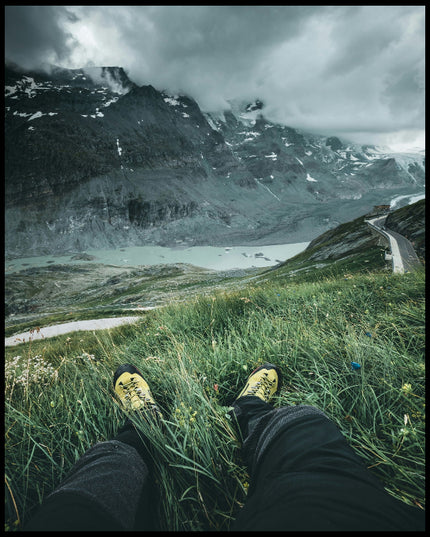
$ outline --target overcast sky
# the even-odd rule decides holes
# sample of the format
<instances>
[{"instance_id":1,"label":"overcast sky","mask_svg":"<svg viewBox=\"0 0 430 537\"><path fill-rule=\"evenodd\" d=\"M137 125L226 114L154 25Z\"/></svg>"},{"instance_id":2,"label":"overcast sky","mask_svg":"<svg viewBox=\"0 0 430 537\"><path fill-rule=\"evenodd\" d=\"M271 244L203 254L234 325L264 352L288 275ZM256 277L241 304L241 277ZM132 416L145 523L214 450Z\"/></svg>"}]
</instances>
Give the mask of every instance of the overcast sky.
<instances>
[{"instance_id":1,"label":"overcast sky","mask_svg":"<svg viewBox=\"0 0 430 537\"><path fill-rule=\"evenodd\" d=\"M191 95L205 112L228 108L227 99L242 98L250 101L258 97L265 103L266 118L297 128L360 142L390 145L395 149L424 146L424 96L425 6L5 6L5 58L27 68L36 68L47 62L66 67L78 68L89 65L122 66L138 85L152 84L156 89Z\"/></svg>"}]
</instances>

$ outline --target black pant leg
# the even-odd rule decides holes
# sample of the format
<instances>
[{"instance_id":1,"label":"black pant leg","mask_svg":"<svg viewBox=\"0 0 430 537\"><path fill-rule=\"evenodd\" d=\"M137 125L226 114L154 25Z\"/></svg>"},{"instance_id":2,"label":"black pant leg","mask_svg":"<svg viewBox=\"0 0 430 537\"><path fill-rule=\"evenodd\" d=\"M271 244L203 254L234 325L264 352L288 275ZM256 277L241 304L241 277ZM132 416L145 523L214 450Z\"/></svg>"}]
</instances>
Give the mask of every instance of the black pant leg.
<instances>
[{"instance_id":1,"label":"black pant leg","mask_svg":"<svg viewBox=\"0 0 430 537\"><path fill-rule=\"evenodd\" d=\"M148 467L135 448L119 440L112 440L99 443L92 447L79 459L63 482L48 496L34 516L25 527L25 531L125 531L134 529L138 509L145 509L145 501L141 502L149 485L148 478Z\"/></svg>"},{"instance_id":2,"label":"black pant leg","mask_svg":"<svg viewBox=\"0 0 430 537\"><path fill-rule=\"evenodd\" d=\"M245 396L234 401L231 405L233 409L231 413L237 423L242 439L243 440L250 436L251 431L252 431L257 423L263 416L267 415L274 410L273 405L264 401L256 396Z\"/></svg>"},{"instance_id":3,"label":"black pant leg","mask_svg":"<svg viewBox=\"0 0 430 537\"><path fill-rule=\"evenodd\" d=\"M243 442L243 453L251 475L251 483L247 499L233 526L233 530L246 531L385 531L424 530L424 512L418 508L410 507L390 496L379 481L368 471L335 425L320 410L307 406L281 408L262 415Z\"/></svg>"}]
</instances>

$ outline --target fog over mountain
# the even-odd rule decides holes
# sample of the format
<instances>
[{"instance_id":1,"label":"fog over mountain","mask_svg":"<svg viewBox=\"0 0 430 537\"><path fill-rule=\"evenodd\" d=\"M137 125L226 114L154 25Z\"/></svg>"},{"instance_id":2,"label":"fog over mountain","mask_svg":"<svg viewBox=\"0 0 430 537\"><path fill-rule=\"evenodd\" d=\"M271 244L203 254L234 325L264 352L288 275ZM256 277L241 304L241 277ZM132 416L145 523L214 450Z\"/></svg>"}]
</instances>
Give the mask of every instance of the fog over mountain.
<instances>
[{"instance_id":1,"label":"fog over mountain","mask_svg":"<svg viewBox=\"0 0 430 537\"><path fill-rule=\"evenodd\" d=\"M233 99L249 102L258 97L265 103L265 117L274 122L325 135L341 136L354 142L389 146L396 151L424 146L424 6L378 6L5 6L5 57L28 70L52 64L67 68L81 68L91 66L120 66L138 86L151 84L156 90L187 95L194 99L205 113L225 110Z\"/></svg>"},{"instance_id":2,"label":"fog over mountain","mask_svg":"<svg viewBox=\"0 0 430 537\"><path fill-rule=\"evenodd\" d=\"M89 67L71 70L52 66L50 72L26 71L8 66L5 70L5 132L6 258L151 244L170 246L187 245L233 245L307 242L328 229L366 213L376 204L387 204L393 199L404 201L424 193L424 152L397 154L377 146L356 144L339 136L322 136L269 120L266 116L266 104L259 96L250 101L230 100L225 111L203 112L197 102L188 95L159 91L151 85L139 85L129 77L121 66Z\"/></svg>"}]
</instances>

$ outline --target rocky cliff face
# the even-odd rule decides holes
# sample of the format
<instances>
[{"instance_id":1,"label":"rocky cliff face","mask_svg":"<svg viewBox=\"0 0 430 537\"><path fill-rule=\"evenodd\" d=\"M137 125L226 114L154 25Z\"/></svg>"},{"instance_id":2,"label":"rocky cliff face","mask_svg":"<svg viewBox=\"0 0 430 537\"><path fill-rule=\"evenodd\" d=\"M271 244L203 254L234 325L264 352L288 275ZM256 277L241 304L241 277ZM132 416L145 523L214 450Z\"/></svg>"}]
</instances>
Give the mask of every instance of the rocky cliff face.
<instances>
[{"instance_id":1,"label":"rocky cliff face","mask_svg":"<svg viewBox=\"0 0 430 537\"><path fill-rule=\"evenodd\" d=\"M218 245L307 241L342 222L365 213L375 204L386 203L389 197L422 190L424 183L423 159L421 155L403 156L401 161L372 147L357 147L334 138L317 137L265 120L263 102L231 104L231 110L215 114L203 113L195 101L185 96L169 95L148 85L139 87L130 80L122 69L114 67L68 70L56 68L49 73L22 73L11 67L5 67L5 141L6 257L17 257L146 244L209 244Z\"/></svg>"}]
</instances>

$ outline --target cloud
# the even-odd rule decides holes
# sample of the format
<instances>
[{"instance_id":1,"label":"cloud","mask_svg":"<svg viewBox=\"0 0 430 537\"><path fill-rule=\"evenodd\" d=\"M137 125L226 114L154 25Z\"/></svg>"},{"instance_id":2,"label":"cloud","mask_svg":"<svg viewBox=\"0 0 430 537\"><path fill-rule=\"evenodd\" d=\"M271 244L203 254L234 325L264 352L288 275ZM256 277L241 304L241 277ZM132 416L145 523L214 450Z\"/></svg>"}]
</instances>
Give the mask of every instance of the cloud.
<instances>
[{"instance_id":1,"label":"cloud","mask_svg":"<svg viewBox=\"0 0 430 537\"><path fill-rule=\"evenodd\" d=\"M63 67L123 66L132 80L140 85L146 84L175 93L184 93L194 97L204 110L214 110L228 106L226 100L237 98L249 100L259 97L266 105L265 113L269 118L295 127L331 134L384 134L424 130L424 6L378 6L7 6L6 11L6 57L26 67L46 62L60 63Z\"/></svg>"},{"instance_id":2,"label":"cloud","mask_svg":"<svg viewBox=\"0 0 430 537\"><path fill-rule=\"evenodd\" d=\"M64 29L63 21L77 22L76 16L66 8L59 6L15 6L5 6L5 59L12 61L25 69L31 69L40 67L41 63L60 63L68 60L71 49L78 44L71 34Z\"/></svg>"},{"instance_id":3,"label":"cloud","mask_svg":"<svg viewBox=\"0 0 430 537\"><path fill-rule=\"evenodd\" d=\"M84 75L91 79L94 83L102 85L106 85L113 92L119 94L127 94L130 88L124 87L122 83L115 79L108 70L97 66L90 66L83 68Z\"/></svg>"}]
</instances>

